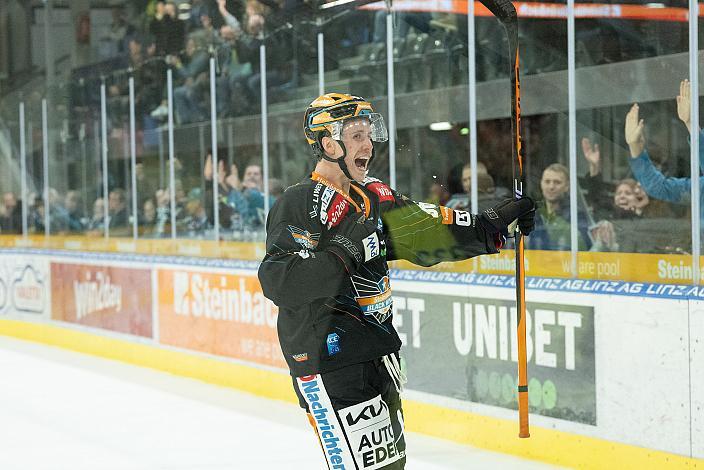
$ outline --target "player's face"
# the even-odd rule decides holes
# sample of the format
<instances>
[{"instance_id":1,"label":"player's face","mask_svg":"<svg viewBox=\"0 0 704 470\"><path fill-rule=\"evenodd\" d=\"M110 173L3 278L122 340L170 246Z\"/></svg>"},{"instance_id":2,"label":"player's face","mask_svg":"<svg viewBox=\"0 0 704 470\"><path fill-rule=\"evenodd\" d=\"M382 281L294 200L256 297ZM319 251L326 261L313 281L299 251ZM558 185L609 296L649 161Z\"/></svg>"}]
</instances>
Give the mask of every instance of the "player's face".
<instances>
[{"instance_id":1,"label":"player's face","mask_svg":"<svg viewBox=\"0 0 704 470\"><path fill-rule=\"evenodd\" d=\"M544 199L548 202L554 202L559 201L568 190L568 183L566 175L561 172L550 170L544 170L541 180L541 188Z\"/></svg>"},{"instance_id":2,"label":"player's face","mask_svg":"<svg viewBox=\"0 0 704 470\"><path fill-rule=\"evenodd\" d=\"M346 151L345 162L354 180L361 182L365 179L368 171L368 166L372 155L373 145L371 139L371 127L368 119L355 119L344 125L342 136L342 142L344 143Z\"/></svg>"}]
</instances>

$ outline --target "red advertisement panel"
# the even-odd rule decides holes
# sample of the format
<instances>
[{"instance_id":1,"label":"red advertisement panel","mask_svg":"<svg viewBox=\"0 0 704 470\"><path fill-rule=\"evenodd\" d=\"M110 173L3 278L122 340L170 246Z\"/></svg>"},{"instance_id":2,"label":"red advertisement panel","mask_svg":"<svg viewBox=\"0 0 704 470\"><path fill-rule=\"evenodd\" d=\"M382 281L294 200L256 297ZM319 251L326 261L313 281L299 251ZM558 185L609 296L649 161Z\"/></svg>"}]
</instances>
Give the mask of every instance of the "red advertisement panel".
<instances>
[{"instance_id":1,"label":"red advertisement panel","mask_svg":"<svg viewBox=\"0 0 704 470\"><path fill-rule=\"evenodd\" d=\"M51 262L52 319L146 337L152 337L152 291L150 270L118 267L60 263Z\"/></svg>"}]
</instances>

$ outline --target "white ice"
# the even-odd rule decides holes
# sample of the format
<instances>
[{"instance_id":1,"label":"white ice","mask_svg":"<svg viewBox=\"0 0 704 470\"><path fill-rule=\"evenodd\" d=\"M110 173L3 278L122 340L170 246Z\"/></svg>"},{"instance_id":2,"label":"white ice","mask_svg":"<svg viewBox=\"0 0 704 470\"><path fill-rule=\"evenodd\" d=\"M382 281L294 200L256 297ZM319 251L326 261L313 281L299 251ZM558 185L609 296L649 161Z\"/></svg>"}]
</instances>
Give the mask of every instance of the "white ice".
<instances>
[{"instance_id":1,"label":"white ice","mask_svg":"<svg viewBox=\"0 0 704 470\"><path fill-rule=\"evenodd\" d=\"M282 469L323 470L325 466L317 441L302 411L295 405L268 400L225 388L148 369L0 336L0 470L199 470ZM527 469L554 468L539 463L459 445L407 432L408 456L407 469Z\"/></svg>"}]
</instances>

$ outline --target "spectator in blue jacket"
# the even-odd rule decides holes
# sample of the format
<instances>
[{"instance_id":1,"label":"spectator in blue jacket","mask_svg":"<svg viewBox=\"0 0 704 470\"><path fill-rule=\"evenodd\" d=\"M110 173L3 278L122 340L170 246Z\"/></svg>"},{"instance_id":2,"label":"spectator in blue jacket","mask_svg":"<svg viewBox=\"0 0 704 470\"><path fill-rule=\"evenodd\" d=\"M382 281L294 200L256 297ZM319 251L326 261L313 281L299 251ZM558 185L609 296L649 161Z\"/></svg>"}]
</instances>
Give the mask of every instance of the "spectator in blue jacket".
<instances>
[{"instance_id":1,"label":"spectator in blue jacket","mask_svg":"<svg viewBox=\"0 0 704 470\"><path fill-rule=\"evenodd\" d=\"M655 167L648 154L643 131L645 123L639 116L639 104L634 104L626 115L625 130L625 137L631 156L630 165L634 175L649 196L656 199L685 205L690 203L691 177L668 177L664 175ZM690 91L690 84L688 80L683 80L680 84L680 92L677 98L677 112L679 118L689 130L691 126L690 119L690 108L691 104ZM704 162L704 135L699 128L699 149L700 173ZM704 180L699 176L700 198L700 215L704 218L704 204L702 204L702 196L704 196Z\"/></svg>"},{"instance_id":2,"label":"spectator in blue jacket","mask_svg":"<svg viewBox=\"0 0 704 470\"><path fill-rule=\"evenodd\" d=\"M262 229L264 225L264 203L262 170L260 165L256 163L251 163L245 169L242 180L240 181L236 165L232 165L231 172L227 179L227 182L231 189L228 195L228 203L231 207L235 208L240 218L238 223L233 221L233 229L244 229L254 231Z\"/></svg>"}]
</instances>

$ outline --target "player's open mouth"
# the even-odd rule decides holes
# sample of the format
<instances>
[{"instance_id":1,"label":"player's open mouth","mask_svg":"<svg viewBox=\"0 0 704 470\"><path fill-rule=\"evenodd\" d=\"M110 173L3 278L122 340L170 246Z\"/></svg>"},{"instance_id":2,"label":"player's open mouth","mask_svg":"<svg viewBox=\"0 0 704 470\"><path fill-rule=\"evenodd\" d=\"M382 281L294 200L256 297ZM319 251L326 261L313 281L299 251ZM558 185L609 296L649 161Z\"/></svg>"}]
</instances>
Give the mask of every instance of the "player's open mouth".
<instances>
[{"instance_id":1,"label":"player's open mouth","mask_svg":"<svg viewBox=\"0 0 704 470\"><path fill-rule=\"evenodd\" d=\"M369 160L368 158L356 158L355 161L355 165L359 170L366 171Z\"/></svg>"}]
</instances>

